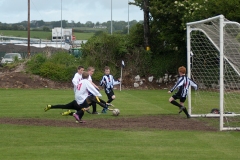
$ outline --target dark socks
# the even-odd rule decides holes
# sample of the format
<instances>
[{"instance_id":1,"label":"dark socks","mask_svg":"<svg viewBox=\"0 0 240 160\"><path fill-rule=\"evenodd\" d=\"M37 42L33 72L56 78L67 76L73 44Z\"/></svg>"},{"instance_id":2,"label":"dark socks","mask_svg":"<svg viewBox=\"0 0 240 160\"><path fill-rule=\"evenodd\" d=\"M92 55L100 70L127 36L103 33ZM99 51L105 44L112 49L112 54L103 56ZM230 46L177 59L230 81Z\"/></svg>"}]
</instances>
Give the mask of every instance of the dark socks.
<instances>
[{"instance_id":1,"label":"dark socks","mask_svg":"<svg viewBox=\"0 0 240 160\"><path fill-rule=\"evenodd\" d=\"M187 117L190 118L190 114L189 116L187 109L185 107L183 110Z\"/></svg>"},{"instance_id":2,"label":"dark socks","mask_svg":"<svg viewBox=\"0 0 240 160\"><path fill-rule=\"evenodd\" d=\"M77 111L77 113L76 113L79 117L80 121L81 120L84 114L84 112L81 108L81 110Z\"/></svg>"},{"instance_id":3,"label":"dark socks","mask_svg":"<svg viewBox=\"0 0 240 160\"><path fill-rule=\"evenodd\" d=\"M172 103L172 104L180 108L183 107L185 107L179 104L179 103L174 100L170 102ZM183 109L183 110L187 117L190 118L190 114L189 116L188 112L186 108Z\"/></svg>"},{"instance_id":4,"label":"dark socks","mask_svg":"<svg viewBox=\"0 0 240 160\"><path fill-rule=\"evenodd\" d=\"M114 100L112 99L110 99L106 102L109 103L110 103Z\"/></svg>"},{"instance_id":5,"label":"dark socks","mask_svg":"<svg viewBox=\"0 0 240 160\"><path fill-rule=\"evenodd\" d=\"M96 112L96 103L93 103L92 105L93 111L91 112Z\"/></svg>"},{"instance_id":6,"label":"dark socks","mask_svg":"<svg viewBox=\"0 0 240 160\"><path fill-rule=\"evenodd\" d=\"M179 108L183 107L183 106L179 104L179 103L174 100L173 100L170 102L174 105L179 107Z\"/></svg>"}]
</instances>

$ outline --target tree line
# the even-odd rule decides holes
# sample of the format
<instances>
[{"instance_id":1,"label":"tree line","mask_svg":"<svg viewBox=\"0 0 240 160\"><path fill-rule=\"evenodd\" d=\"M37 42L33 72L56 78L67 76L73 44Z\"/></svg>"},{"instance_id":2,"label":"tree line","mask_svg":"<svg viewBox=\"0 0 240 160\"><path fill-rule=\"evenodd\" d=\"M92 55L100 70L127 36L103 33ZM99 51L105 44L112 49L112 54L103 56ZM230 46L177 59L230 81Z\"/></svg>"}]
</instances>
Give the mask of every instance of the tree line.
<instances>
[{"instance_id":1,"label":"tree line","mask_svg":"<svg viewBox=\"0 0 240 160\"><path fill-rule=\"evenodd\" d=\"M91 21L87 21L86 23L76 22L73 21L69 22L67 20L57 21L46 22L42 20L33 20L30 22L30 26L31 30L36 30L51 31L51 29L56 27L71 28L93 28L95 25L97 29L99 26L103 26L102 29L109 31L110 31L111 25L111 21L103 22L104 23L97 22L95 23ZM22 21L22 22L10 24L6 23L1 23L0 21L0 30L27 30L28 28L28 22L26 21ZM113 31L121 31L127 34L128 22L122 21L112 21L112 27ZM138 23L142 23L140 21L132 20L133 21L129 21L129 26L131 27L136 24Z\"/></svg>"}]
</instances>

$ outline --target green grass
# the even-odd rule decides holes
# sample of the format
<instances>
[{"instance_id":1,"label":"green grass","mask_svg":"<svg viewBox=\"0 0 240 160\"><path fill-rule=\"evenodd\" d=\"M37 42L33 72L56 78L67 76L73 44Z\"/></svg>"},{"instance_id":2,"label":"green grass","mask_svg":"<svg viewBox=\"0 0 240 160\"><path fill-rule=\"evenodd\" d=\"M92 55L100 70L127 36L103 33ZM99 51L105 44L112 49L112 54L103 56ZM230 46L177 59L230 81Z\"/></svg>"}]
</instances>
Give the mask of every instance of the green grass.
<instances>
[{"instance_id":1,"label":"green grass","mask_svg":"<svg viewBox=\"0 0 240 160\"><path fill-rule=\"evenodd\" d=\"M30 159L39 160L70 159L93 160L132 160L136 159L141 160L172 160L176 159L181 160L225 160L227 159L236 160L240 158L239 149L240 151L240 136L239 132L233 131L216 132L192 131L177 131L155 130L114 130L81 128L72 128L41 126L29 126L20 125L0 124L0 159L9 160L14 159L23 160ZM63 120L73 117L63 117L59 115L60 110L51 110L44 113L43 108L48 104L64 104L73 100L73 90L33 89L0 89L0 95L1 108L0 117L25 118L56 119ZM136 116L166 114L175 114L177 109L168 102L169 95L166 90L123 90L115 92L117 99L113 102L121 111L121 116ZM94 116L85 113L84 119L101 118L113 118L110 114ZM103 99L107 99L103 92ZM188 119L192 121L198 119Z\"/></svg>"},{"instance_id":2,"label":"green grass","mask_svg":"<svg viewBox=\"0 0 240 160\"><path fill-rule=\"evenodd\" d=\"M7 36L22 37L27 38L28 36L28 31L22 31L6 30L0 30L0 34L1 33L5 36ZM52 32L40 31L30 31L30 37L33 38L42 39L46 39L51 40ZM75 35L77 40L87 40L93 36L94 35L93 31L92 33L82 33L74 32L73 35Z\"/></svg>"}]
</instances>

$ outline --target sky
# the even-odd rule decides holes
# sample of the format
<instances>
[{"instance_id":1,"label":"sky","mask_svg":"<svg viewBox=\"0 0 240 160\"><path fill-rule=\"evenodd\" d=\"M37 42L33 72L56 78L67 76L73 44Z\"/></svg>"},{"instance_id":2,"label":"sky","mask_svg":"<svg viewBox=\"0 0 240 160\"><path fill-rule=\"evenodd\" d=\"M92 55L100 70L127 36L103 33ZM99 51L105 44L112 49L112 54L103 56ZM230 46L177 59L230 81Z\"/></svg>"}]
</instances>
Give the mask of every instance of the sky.
<instances>
[{"instance_id":1,"label":"sky","mask_svg":"<svg viewBox=\"0 0 240 160\"><path fill-rule=\"evenodd\" d=\"M129 15L128 12L128 1L132 0L30 0L30 21L35 20L42 20L46 22L55 21L66 20L71 23L73 20L76 24L77 22L84 23L90 21L94 23L98 22L102 23L103 22L111 21L111 9L112 11L112 21L128 21L128 14L129 16L129 21L136 20L138 21L143 20L143 12L138 6L129 5ZM1 5L0 14L0 22L5 23L16 23L28 20L28 0L0 0L0 7Z\"/></svg>"}]
</instances>

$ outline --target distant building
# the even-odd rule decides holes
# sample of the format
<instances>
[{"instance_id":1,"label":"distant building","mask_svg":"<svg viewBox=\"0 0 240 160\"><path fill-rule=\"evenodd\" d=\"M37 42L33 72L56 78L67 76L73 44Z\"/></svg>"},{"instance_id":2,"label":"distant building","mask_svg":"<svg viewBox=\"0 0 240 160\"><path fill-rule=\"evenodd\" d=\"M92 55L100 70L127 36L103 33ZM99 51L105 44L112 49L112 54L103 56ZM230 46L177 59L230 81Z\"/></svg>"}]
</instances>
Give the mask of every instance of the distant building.
<instances>
[{"instance_id":1,"label":"distant building","mask_svg":"<svg viewBox=\"0 0 240 160\"><path fill-rule=\"evenodd\" d=\"M94 28L99 28L106 29L107 27L108 26L98 25L94 25L93 29Z\"/></svg>"},{"instance_id":2,"label":"distant building","mask_svg":"<svg viewBox=\"0 0 240 160\"><path fill-rule=\"evenodd\" d=\"M58 41L61 42L59 41L67 42L71 42L72 40L72 29L66 29L59 27L55 27L57 28L53 28L52 31L52 41L56 41L54 42Z\"/></svg>"}]
</instances>

